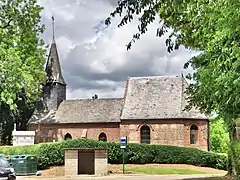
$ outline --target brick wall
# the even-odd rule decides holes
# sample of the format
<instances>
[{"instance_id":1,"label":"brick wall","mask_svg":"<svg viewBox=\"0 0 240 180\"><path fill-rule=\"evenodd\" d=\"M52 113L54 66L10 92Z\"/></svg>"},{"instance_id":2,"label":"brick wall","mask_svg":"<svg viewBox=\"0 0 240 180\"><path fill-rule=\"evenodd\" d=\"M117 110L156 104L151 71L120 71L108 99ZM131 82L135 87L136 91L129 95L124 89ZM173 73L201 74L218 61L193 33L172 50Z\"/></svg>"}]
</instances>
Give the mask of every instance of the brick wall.
<instances>
[{"instance_id":1,"label":"brick wall","mask_svg":"<svg viewBox=\"0 0 240 180\"><path fill-rule=\"evenodd\" d=\"M197 147L203 149L208 150L208 137L209 139L208 130L208 120L145 120L135 120L131 121L129 120L125 120L119 125L118 123L104 124L55 124L41 125L41 134L38 133L36 136L36 144L45 141L53 141L47 137L49 130L54 130L55 133L53 138L55 141L59 141L63 140L66 133L70 133L72 136L72 138L82 138L82 134L85 129L87 129L87 138L98 140L99 133L104 132L107 136L107 140L112 141L119 142L121 136L127 136L130 143L140 143L140 130L141 126L145 123L150 126L151 134L151 144L162 144L169 145L184 146ZM193 145L190 142L190 127L193 123L198 126L198 134L197 143ZM35 130L39 127L36 125L30 125L28 130Z\"/></svg>"},{"instance_id":2,"label":"brick wall","mask_svg":"<svg viewBox=\"0 0 240 180\"><path fill-rule=\"evenodd\" d=\"M53 140L58 141L60 141L64 139L65 134L70 133L73 139L78 138L82 138L83 133L85 132L82 132L87 130L86 134L86 138L98 140L99 134L103 132L105 133L107 137L107 141L119 141L120 136L120 132L119 123L106 123L104 124L44 124L40 126L40 133L36 133L36 143L38 143L46 141L52 141L52 139L48 137L47 137L50 130L53 130L54 134L53 135ZM27 130L36 130L39 128L38 125L29 125Z\"/></svg>"},{"instance_id":3,"label":"brick wall","mask_svg":"<svg viewBox=\"0 0 240 180\"><path fill-rule=\"evenodd\" d=\"M162 144L167 145L186 146L197 147L203 149L208 150L208 121L206 120L148 120L135 120L133 121L127 120L121 122L120 129L120 136L127 136L128 138L128 142L133 143L140 143L140 129L143 124L149 125L150 129L150 133L151 139L150 137L151 144ZM193 145L191 144L190 143L190 127L193 123L194 124L198 126L198 134L197 143Z\"/></svg>"}]
</instances>

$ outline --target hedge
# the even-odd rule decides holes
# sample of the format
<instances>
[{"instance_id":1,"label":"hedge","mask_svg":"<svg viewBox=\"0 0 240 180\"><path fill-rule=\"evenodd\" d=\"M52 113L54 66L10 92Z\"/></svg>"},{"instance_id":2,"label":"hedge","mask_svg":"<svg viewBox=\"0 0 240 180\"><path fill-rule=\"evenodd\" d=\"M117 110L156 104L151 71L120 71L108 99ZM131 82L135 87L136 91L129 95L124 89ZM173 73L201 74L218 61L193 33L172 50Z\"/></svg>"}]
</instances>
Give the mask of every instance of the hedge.
<instances>
[{"instance_id":1,"label":"hedge","mask_svg":"<svg viewBox=\"0 0 240 180\"><path fill-rule=\"evenodd\" d=\"M209 167L227 170L227 154L220 154L209 152L194 148L159 145L152 145L132 144L128 144L125 155L125 161L130 164L143 164L148 163L171 164L189 164L199 166ZM108 162L112 164L118 164L122 162L122 152L120 148L120 144L112 142L103 142L94 140L86 139L76 139L74 140L69 140L60 142L50 143L46 143L29 146L15 147L0 147L0 154L11 155L29 154L38 156L38 165L39 169L45 169L51 166L56 166L64 164L64 153L63 149L68 148L92 148L96 147L107 148L109 149L108 154Z\"/></svg>"}]
</instances>

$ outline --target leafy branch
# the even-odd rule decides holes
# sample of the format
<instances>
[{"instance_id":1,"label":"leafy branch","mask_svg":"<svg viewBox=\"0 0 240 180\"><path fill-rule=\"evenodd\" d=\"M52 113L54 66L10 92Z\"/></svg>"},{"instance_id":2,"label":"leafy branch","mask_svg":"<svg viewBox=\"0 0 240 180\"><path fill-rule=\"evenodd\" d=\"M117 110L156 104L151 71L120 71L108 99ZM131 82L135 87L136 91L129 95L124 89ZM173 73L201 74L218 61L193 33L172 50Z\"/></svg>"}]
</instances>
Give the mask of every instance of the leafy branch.
<instances>
[{"instance_id":1,"label":"leafy branch","mask_svg":"<svg viewBox=\"0 0 240 180\"><path fill-rule=\"evenodd\" d=\"M7 20L9 21L5 24L7 25L1 26L0 27L2 29L4 29L8 27L9 25L10 27L10 23L14 20L13 19L9 19L11 20Z\"/></svg>"}]
</instances>

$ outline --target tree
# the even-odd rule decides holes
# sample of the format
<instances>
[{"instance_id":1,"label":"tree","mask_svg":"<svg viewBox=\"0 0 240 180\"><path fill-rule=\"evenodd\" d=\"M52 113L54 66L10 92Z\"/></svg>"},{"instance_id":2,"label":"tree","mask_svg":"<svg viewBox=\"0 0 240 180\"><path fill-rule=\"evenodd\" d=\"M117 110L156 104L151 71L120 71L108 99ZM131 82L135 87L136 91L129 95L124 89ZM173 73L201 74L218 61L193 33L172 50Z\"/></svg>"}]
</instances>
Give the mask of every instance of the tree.
<instances>
[{"instance_id":1,"label":"tree","mask_svg":"<svg viewBox=\"0 0 240 180\"><path fill-rule=\"evenodd\" d=\"M14 125L15 122L17 126L17 130L26 130L26 125L33 112L34 108L34 104L26 101L25 97L22 97L21 100L16 100L17 108L13 110L11 110L9 105L5 103L2 102L0 105L0 135L1 145L11 145L12 143L12 133Z\"/></svg>"},{"instance_id":2,"label":"tree","mask_svg":"<svg viewBox=\"0 0 240 180\"><path fill-rule=\"evenodd\" d=\"M219 119L215 118L217 119L210 119L210 150L214 152L221 153L228 153L229 147L229 134L228 134L226 126L223 119Z\"/></svg>"},{"instance_id":3,"label":"tree","mask_svg":"<svg viewBox=\"0 0 240 180\"><path fill-rule=\"evenodd\" d=\"M44 26L41 24L40 13L43 9L37 4L37 0L6 0L0 2L0 102L5 103L9 106L11 110L16 109L17 105L17 101L21 101L21 93L26 93L27 101L31 102L35 101L41 91L45 76L44 73L44 65L45 61L44 57L45 53L45 49L43 40L39 38L39 34L44 32Z\"/></svg>"},{"instance_id":4,"label":"tree","mask_svg":"<svg viewBox=\"0 0 240 180\"><path fill-rule=\"evenodd\" d=\"M196 82L191 84L187 91L189 95L188 99L189 103L188 110L192 106L197 106L203 112L210 114L214 112L224 119L228 127L231 142L232 142L230 155L233 155L232 161L233 169L236 165L238 177L240 173L240 155L236 149L238 142L236 138L235 126L237 125L240 112L240 90L239 85L240 59L239 45L240 27L238 23L240 19L239 12L240 10L235 8L240 6L240 2L233 0L218 0L214 1L206 0L199 0L195 1L185 0L138 0L134 1L130 0L120 0L116 9L112 12L110 17L106 19L105 24L111 24L111 18L118 14L123 15L122 19L119 26L123 26L132 20L136 15L140 15L140 24L138 27L139 32L134 34L133 38L127 46L127 49L131 49L132 43L141 38L142 34L146 33L148 25L154 21L156 14L160 15L161 20L160 27L157 31L157 36L162 36L172 29L170 34L166 40L167 49L169 53L176 49L181 45L202 52L202 53L189 60L185 65L186 69L190 64L195 71L192 75L188 74L187 78L194 80Z\"/></svg>"},{"instance_id":5,"label":"tree","mask_svg":"<svg viewBox=\"0 0 240 180\"><path fill-rule=\"evenodd\" d=\"M92 99L98 99L98 95L96 94L92 96Z\"/></svg>"}]
</instances>

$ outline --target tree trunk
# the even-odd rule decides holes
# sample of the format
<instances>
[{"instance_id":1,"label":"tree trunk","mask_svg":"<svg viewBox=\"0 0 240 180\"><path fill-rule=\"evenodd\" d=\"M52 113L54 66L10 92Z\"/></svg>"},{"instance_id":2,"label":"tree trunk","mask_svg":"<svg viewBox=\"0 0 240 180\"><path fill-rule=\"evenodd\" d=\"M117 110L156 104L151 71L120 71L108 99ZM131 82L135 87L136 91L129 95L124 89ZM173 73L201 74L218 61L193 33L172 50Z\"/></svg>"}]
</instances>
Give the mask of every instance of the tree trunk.
<instances>
[{"instance_id":1,"label":"tree trunk","mask_svg":"<svg viewBox=\"0 0 240 180\"><path fill-rule=\"evenodd\" d=\"M227 176L233 176L234 174L233 166L232 161L233 163L233 157L230 149L228 152L228 164L227 169L228 167L227 171L228 170Z\"/></svg>"},{"instance_id":2,"label":"tree trunk","mask_svg":"<svg viewBox=\"0 0 240 180\"><path fill-rule=\"evenodd\" d=\"M238 180L240 180L240 139L238 139L236 129L236 124L239 124L239 119L236 119L236 123L235 121L231 121L232 123L230 129L229 127L230 141L230 150L229 157L230 155L229 164L230 164L228 169L228 173L229 175L233 175Z\"/></svg>"},{"instance_id":3,"label":"tree trunk","mask_svg":"<svg viewBox=\"0 0 240 180\"><path fill-rule=\"evenodd\" d=\"M233 149L232 144L234 141L234 134L236 134L232 132L234 131L232 127L230 127L229 130L230 143L230 147L228 153L228 171L227 175L232 176L236 176L236 170L234 162L233 153Z\"/></svg>"}]
</instances>

